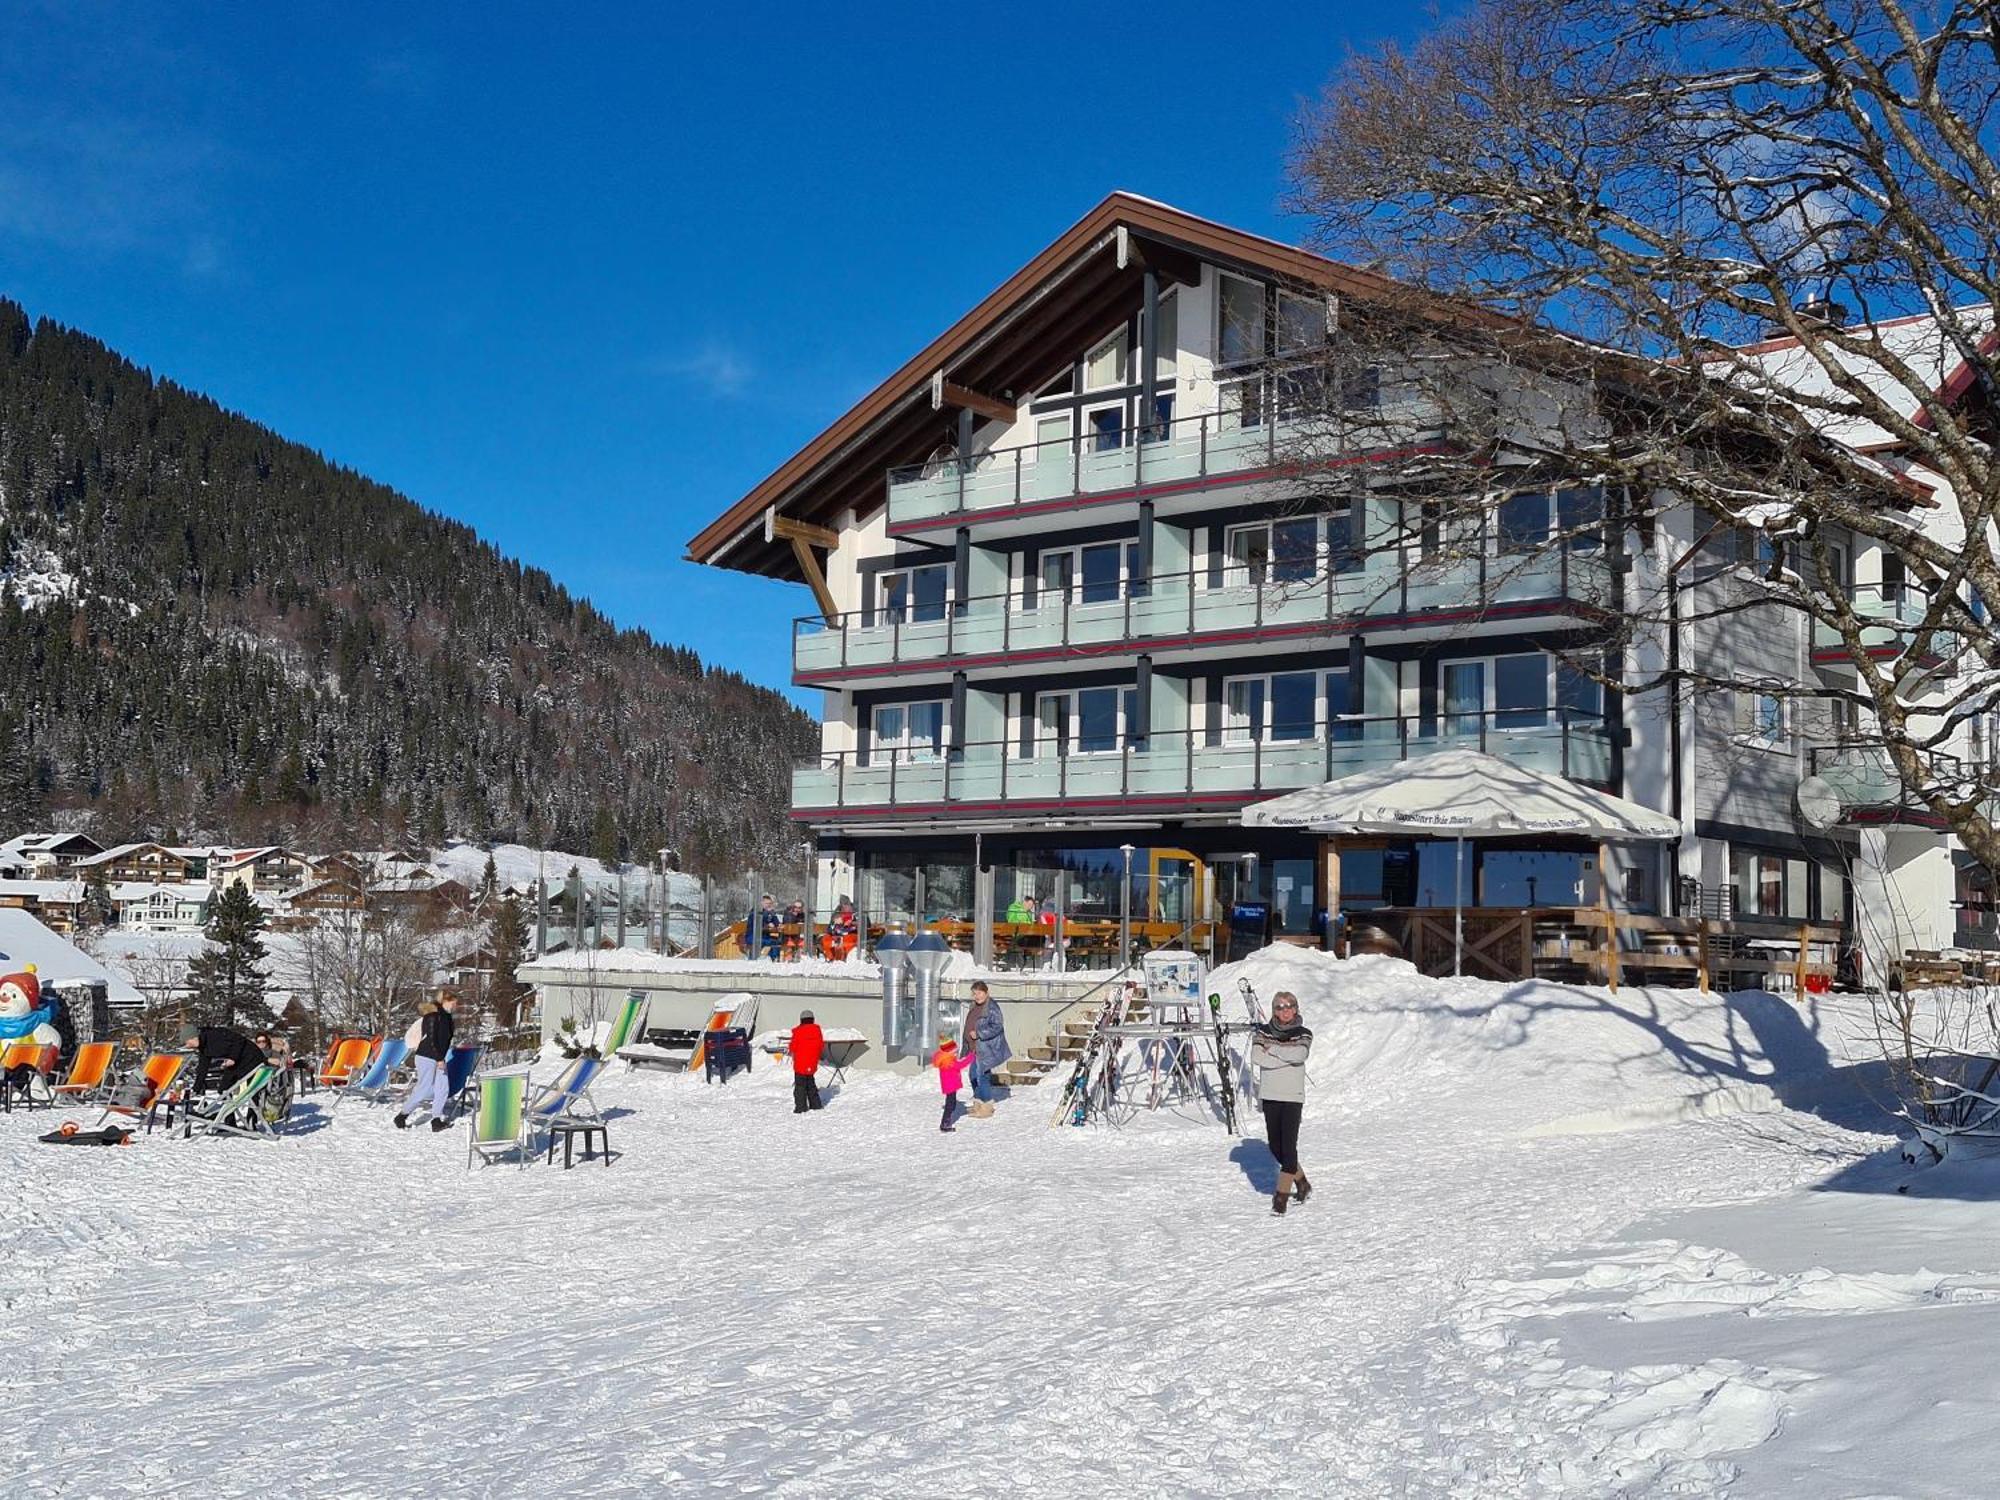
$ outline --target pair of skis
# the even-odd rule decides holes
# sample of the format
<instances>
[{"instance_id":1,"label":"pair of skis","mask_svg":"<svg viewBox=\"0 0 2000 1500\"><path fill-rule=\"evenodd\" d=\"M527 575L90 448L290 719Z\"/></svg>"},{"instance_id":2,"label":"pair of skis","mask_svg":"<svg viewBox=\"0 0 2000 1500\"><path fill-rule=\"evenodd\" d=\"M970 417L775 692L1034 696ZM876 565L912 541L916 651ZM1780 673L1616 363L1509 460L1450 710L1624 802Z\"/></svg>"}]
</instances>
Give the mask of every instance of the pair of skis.
<instances>
[{"instance_id":1,"label":"pair of skis","mask_svg":"<svg viewBox=\"0 0 2000 1500\"><path fill-rule=\"evenodd\" d=\"M1220 994L1212 993L1207 997L1214 1024L1218 1074L1226 1129L1231 1136L1238 1133L1236 1109L1237 1084L1231 1073L1226 1024L1222 1019ZM1244 1001L1246 1013L1254 1025L1262 1022L1262 1006L1249 979L1239 979L1239 991Z\"/></svg>"}]
</instances>

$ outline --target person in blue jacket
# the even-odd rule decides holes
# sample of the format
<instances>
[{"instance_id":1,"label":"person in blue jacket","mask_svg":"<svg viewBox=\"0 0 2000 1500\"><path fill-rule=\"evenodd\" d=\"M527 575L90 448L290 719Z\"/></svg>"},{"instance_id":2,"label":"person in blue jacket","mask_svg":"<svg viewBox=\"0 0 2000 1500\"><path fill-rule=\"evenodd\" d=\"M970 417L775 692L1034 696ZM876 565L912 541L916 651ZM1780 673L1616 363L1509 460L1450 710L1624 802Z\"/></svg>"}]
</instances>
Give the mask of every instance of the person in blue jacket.
<instances>
[{"instance_id":1,"label":"person in blue jacket","mask_svg":"<svg viewBox=\"0 0 2000 1500\"><path fill-rule=\"evenodd\" d=\"M982 1103L993 1099L994 1074L1011 1056L1000 1006L992 997L985 981L974 981L971 987L971 1006L966 1015L962 1037L962 1052L970 1057L972 1082L975 1098Z\"/></svg>"}]
</instances>

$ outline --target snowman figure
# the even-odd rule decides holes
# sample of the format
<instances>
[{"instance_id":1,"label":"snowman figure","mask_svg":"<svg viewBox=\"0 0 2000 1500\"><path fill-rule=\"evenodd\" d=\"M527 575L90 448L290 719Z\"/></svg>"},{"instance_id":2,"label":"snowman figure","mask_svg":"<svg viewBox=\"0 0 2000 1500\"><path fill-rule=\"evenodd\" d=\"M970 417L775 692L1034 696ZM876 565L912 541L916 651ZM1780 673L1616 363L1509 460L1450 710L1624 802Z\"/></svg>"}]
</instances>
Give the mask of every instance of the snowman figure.
<instances>
[{"instance_id":1,"label":"snowman figure","mask_svg":"<svg viewBox=\"0 0 2000 1500\"><path fill-rule=\"evenodd\" d=\"M0 1043L29 1042L39 1045L58 1045L63 1038L54 1024L55 1010L53 997L44 1003L35 965L27 964L19 971L0 976Z\"/></svg>"}]
</instances>

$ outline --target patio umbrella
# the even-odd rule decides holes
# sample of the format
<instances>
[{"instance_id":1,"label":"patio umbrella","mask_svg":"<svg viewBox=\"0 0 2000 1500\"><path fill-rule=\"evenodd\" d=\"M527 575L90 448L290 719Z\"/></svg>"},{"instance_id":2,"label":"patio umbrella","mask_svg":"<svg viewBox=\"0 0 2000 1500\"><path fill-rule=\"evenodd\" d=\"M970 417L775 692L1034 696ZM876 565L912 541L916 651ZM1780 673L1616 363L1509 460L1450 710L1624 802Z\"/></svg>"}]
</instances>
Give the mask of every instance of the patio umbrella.
<instances>
[{"instance_id":1,"label":"patio umbrella","mask_svg":"<svg viewBox=\"0 0 2000 1500\"><path fill-rule=\"evenodd\" d=\"M1456 749L1387 764L1248 806L1240 819L1245 827L1295 828L1330 833L1415 833L1449 836L1455 840L1454 906L1455 973L1461 969L1463 944L1463 848L1465 839L1571 834L1611 841L1666 841L1680 838L1679 821L1632 801L1478 751Z\"/></svg>"}]
</instances>

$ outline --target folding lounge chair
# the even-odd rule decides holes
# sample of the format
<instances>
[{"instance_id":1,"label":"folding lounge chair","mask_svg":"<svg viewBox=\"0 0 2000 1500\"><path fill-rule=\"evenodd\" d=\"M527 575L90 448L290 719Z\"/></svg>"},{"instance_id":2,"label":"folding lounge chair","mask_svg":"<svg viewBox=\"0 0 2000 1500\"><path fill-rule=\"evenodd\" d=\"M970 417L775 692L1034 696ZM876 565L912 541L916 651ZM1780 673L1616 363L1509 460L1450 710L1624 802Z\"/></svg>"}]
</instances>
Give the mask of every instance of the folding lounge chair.
<instances>
[{"instance_id":1,"label":"folding lounge chair","mask_svg":"<svg viewBox=\"0 0 2000 1500\"><path fill-rule=\"evenodd\" d=\"M386 1039L373 1059L364 1070L354 1076L352 1081L339 1089L335 1102L352 1097L375 1103L381 1102L400 1084L391 1082L391 1075L406 1061L409 1051L408 1044L400 1037Z\"/></svg>"},{"instance_id":2,"label":"folding lounge chair","mask_svg":"<svg viewBox=\"0 0 2000 1500\"><path fill-rule=\"evenodd\" d=\"M32 1090L32 1078L18 1088L11 1082L11 1075L18 1067L27 1067L46 1084L58 1063L61 1050L57 1045L18 1041L8 1045L0 1055L0 1105L10 1112L18 1101L25 1107L47 1107L54 1102L51 1094L37 1099Z\"/></svg>"},{"instance_id":3,"label":"folding lounge chair","mask_svg":"<svg viewBox=\"0 0 2000 1500\"><path fill-rule=\"evenodd\" d=\"M99 1129L116 1114L144 1120L147 1133L151 1133L160 1109L166 1107L168 1129L172 1127L174 1106L184 1099L176 1090L176 1084L187 1061L186 1054L162 1053L149 1056L141 1068L129 1075L125 1082L113 1088L97 1123Z\"/></svg>"},{"instance_id":4,"label":"folding lounge chair","mask_svg":"<svg viewBox=\"0 0 2000 1500\"><path fill-rule=\"evenodd\" d=\"M634 991L627 994L611 1021L609 1033L596 1049L603 1058L610 1059L621 1049L641 1037L649 1002L644 992Z\"/></svg>"},{"instance_id":5,"label":"folding lounge chair","mask_svg":"<svg viewBox=\"0 0 2000 1500\"><path fill-rule=\"evenodd\" d=\"M448 1054L446 1065L447 1079L446 1091L448 1104L458 1099L472 1081L482 1049L478 1044L459 1047L453 1047Z\"/></svg>"},{"instance_id":6,"label":"folding lounge chair","mask_svg":"<svg viewBox=\"0 0 2000 1500\"><path fill-rule=\"evenodd\" d=\"M604 1069L604 1060L585 1053L572 1060L555 1082L538 1090L531 1096L526 1113L530 1126L545 1126L559 1118L596 1118L599 1113L588 1092L589 1086Z\"/></svg>"},{"instance_id":7,"label":"folding lounge chair","mask_svg":"<svg viewBox=\"0 0 2000 1500\"><path fill-rule=\"evenodd\" d=\"M188 1104L184 1116L184 1139L198 1132L232 1135L256 1139L272 1139L277 1135L276 1124L267 1119L262 1108L264 1097L274 1084L280 1071L276 1065L265 1063L255 1067L226 1095L205 1104Z\"/></svg>"},{"instance_id":8,"label":"folding lounge chair","mask_svg":"<svg viewBox=\"0 0 2000 1500\"><path fill-rule=\"evenodd\" d=\"M53 1086L53 1094L58 1101L88 1102L92 1097L104 1091L117 1048L112 1042L92 1042L79 1047L66 1080Z\"/></svg>"},{"instance_id":9,"label":"folding lounge chair","mask_svg":"<svg viewBox=\"0 0 2000 1500\"><path fill-rule=\"evenodd\" d=\"M365 1069L375 1041L368 1038L347 1038L339 1041L331 1051L318 1079L320 1085L332 1087L344 1086Z\"/></svg>"},{"instance_id":10,"label":"folding lounge chair","mask_svg":"<svg viewBox=\"0 0 2000 1500\"><path fill-rule=\"evenodd\" d=\"M528 1113L525 1105L531 1083L526 1069L499 1071L478 1075L479 1098L469 1142L468 1169L477 1161L489 1163L512 1150L523 1169L530 1159Z\"/></svg>"}]
</instances>

